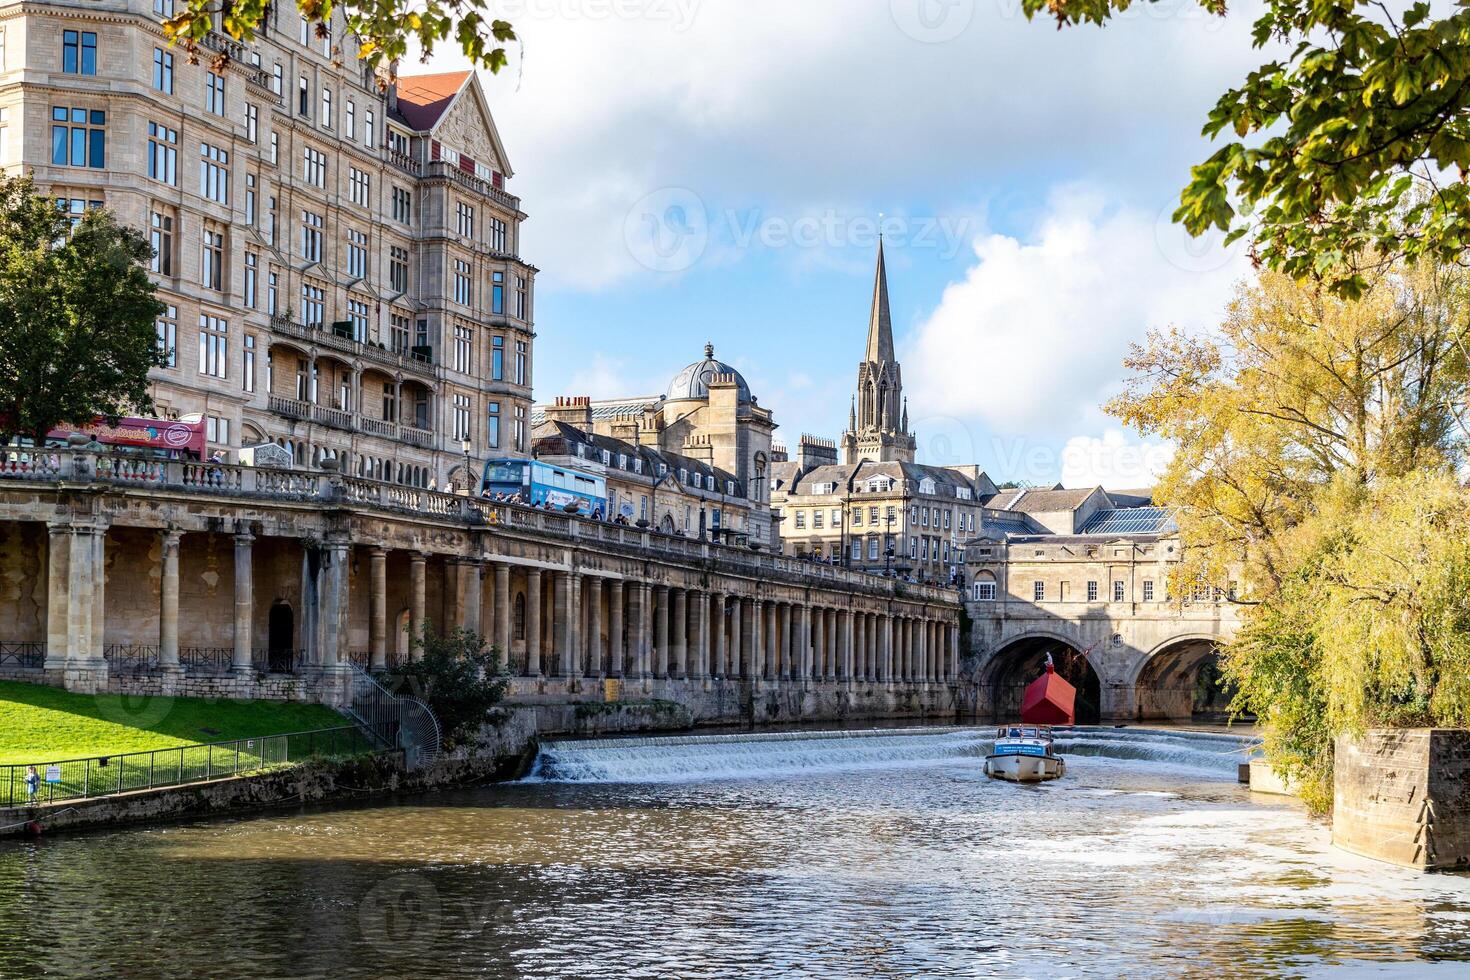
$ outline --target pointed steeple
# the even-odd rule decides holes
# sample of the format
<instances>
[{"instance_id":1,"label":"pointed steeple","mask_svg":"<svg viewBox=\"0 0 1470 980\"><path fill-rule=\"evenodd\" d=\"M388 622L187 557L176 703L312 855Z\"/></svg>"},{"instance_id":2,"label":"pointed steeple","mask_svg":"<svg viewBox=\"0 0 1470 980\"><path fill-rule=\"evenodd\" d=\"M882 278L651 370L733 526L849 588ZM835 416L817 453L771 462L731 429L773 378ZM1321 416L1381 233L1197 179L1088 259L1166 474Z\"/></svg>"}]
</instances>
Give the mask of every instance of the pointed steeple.
<instances>
[{"instance_id":1,"label":"pointed steeple","mask_svg":"<svg viewBox=\"0 0 1470 980\"><path fill-rule=\"evenodd\" d=\"M854 395L851 400L848 430L853 432L856 428L856 400Z\"/></svg>"},{"instance_id":2,"label":"pointed steeple","mask_svg":"<svg viewBox=\"0 0 1470 980\"><path fill-rule=\"evenodd\" d=\"M907 406L907 399L905 395L903 400L902 419L901 419L900 434L906 434L909 432L909 420Z\"/></svg>"},{"instance_id":3,"label":"pointed steeple","mask_svg":"<svg viewBox=\"0 0 1470 980\"><path fill-rule=\"evenodd\" d=\"M895 359L883 243L880 235L871 312L867 339L866 360L876 364L892 364Z\"/></svg>"}]
</instances>

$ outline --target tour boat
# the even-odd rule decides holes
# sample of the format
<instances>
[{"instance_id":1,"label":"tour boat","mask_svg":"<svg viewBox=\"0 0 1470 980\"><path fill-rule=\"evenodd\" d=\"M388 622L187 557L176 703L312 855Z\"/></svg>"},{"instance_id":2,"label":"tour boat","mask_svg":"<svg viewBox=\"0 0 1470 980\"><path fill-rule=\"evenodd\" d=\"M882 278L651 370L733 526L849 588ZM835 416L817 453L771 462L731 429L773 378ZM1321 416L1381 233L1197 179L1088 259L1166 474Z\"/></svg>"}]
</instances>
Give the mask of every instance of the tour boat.
<instances>
[{"instance_id":1,"label":"tour boat","mask_svg":"<svg viewBox=\"0 0 1470 980\"><path fill-rule=\"evenodd\" d=\"M989 777L1024 783L1044 781L1059 778L1065 774L1065 761L1054 753L1052 729L1047 726L1008 726L998 729L993 751L985 760L985 772Z\"/></svg>"}]
</instances>

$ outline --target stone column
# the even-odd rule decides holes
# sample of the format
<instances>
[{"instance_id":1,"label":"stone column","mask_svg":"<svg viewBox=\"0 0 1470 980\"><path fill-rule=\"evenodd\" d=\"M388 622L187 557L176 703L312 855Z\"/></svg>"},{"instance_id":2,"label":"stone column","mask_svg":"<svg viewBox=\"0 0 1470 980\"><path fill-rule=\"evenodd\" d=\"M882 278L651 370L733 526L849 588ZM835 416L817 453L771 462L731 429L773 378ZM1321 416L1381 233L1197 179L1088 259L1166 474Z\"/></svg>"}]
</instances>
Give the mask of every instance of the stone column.
<instances>
[{"instance_id":1,"label":"stone column","mask_svg":"<svg viewBox=\"0 0 1470 980\"><path fill-rule=\"evenodd\" d=\"M748 634L745 618L747 610L744 597L735 596L729 618L729 633L724 673L726 677L736 678L745 677L745 645Z\"/></svg>"},{"instance_id":2,"label":"stone column","mask_svg":"<svg viewBox=\"0 0 1470 980\"><path fill-rule=\"evenodd\" d=\"M840 678L850 686L854 675L854 632L853 623L854 615L851 609L840 612L838 625L839 663L838 669Z\"/></svg>"},{"instance_id":3,"label":"stone column","mask_svg":"<svg viewBox=\"0 0 1470 980\"><path fill-rule=\"evenodd\" d=\"M774 679L783 680L790 678L790 607L785 603L775 603L774 618L776 622L776 630L771 652Z\"/></svg>"},{"instance_id":4,"label":"stone column","mask_svg":"<svg viewBox=\"0 0 1470 980\"><path fill-rule=\"evenodd\" d=\"M812 606L802 603L797 606L797 648L795 660L796 666L804 685L809 685L813 675L812 658L813 653Z\"/></svg>"},{"instance_id":5,"label":"stone column","mask_svg":"<svg viewBox=\"0 0 1470 980\"><path fill-rule=\"evenodd\" d=\"M673 648L671 652L671 676L678 679L687 678L687 651L688 639L687 594L685 589L673 589L673 620L671 627Z\"/></svg>"},{"instance_id":6,"label":"stone column","mask_svg":"<svg viewBox=\"0 0 1470 980\"><path fill-rule=\"evenodd\" d=\"M875 640L874 652L875 664L875 680L882 682L891 682L891 623L888 617L881 613L875 613L874 618Z\"/></svg>"},{"instance_id":7,"label":"stone column","mask_svg":"<svg viewBox=\"0 0 1470 980\"><path fill-rule=\"evenodd\" d=\"M92 660L100 665L105 662L105 637L106 629L105 606L106 576L106 544L107 526L99 524L93 536L94 558L95 563L93 587L92 640Z\"/></svg>"},{"instance_id":8,"label":"stone column","mask_svg":"<svg viewBox=\"0 0 1470 980\"><path fill-rule=\"evenodd\" d=\"M688 609L690 642L689 677L702 680L707 677L709 608L709 598L707 594L696 590L690 590L688 594Z\"/></svg>"},{"instance_id":9,"label":"stone column","mask_svg":"<svg viewBox=\"0 0 1470 980\"><path fill-rule=\"evenodd\" d=\"M552 646L552 655L556 676L571 677L573 665L573 655L571 644L573 634L571 621L573 613L571 595L571 573L559 570L553 573Z\"/></svg>"},{"instance_id":10,"label":"stone column","mask_svg":"<svg viewBox=\"0 0 1470 980\"><path fill-rule=\"evenodd\" d=\"M670 635L670 611L669 607L670 591L667 586L658 585L653 588L655 603L655 653L653 669L654 675L659 678L667 678L669 673L670 659L669 653Z\"/></svg>"},{"instance_id":11,"label":"stone column","mask_svg":"<svg viewBox=\"0 0 1470 980\"><path fill-rule=\"evenodd\" d=\"M179 588L181 532L170 528L160 535L161 549L159 648L159 666L166 670L179 670Z\"/></svg>"},{"instance_id":12,"label":"stone column","mask_svg":"<svg viewBox=\"0 0 1470 980\"><path fill-rule=\"evenodd\" d=\"M482 636L489 632L485 629L484 578L484 564L477 560L469 559L458 562L459 576L458 603L459 607L458 624L465 629Z\"/></svg>"},{"instance_id":13,"label":"stone column","mask_svg":"<svg viewBox=\"0 0 1470 980\"><path fill-rule=\"evenodd\" d=\"M836 681L845 677L843 662L844 654L844 642L843 611L838 609L829 609L827 613L828 636L828 655L826 665L826 680Z\"/></svg>"},{"instance_id":14,"label":"stone column","mask_svg":"<svg viewBox=\"0 0 1470 980\"><path fill-rule=\"evenodd\" d=\"M764 604L765 632L764 654L762 658L762 674L765 679L775 682L779 681L779 652L780 608L779 603Z\"/></svg>"},{"instance_id":15,"label":"stone column","mask_svg":"<svg viewBox=\"0 0 1470 980\"><path fill-rule=\"evenodd\" d=\"M47 627L44 666L46 670L63 670L66 664L68 637L68 612L69 554L71 546L69 525L52 523L48 525L47 579Z\"/></svg>"},{"instance_id":16,"label":"stone column","mask_svg":"<svg viewBox=\"0 0 1470 980\"><path fill-rule=\"evenodd\" d=\"M253 574L253 534L241 532L235 535L234 586L234 651L231 669L237 673L248 673L252 670L253 652L253 621L254 599Z\"/></svg>"},{"instance_id":17,"label":"stone column","mask_svg":"<svg viewBox=\"0 0 1470 980\"><path fill-rule=\"evenodd\" d=\"M92 658L93 617L95 608L94 587L95 553L94 528L74 525L71 532L69 563L67 646L66 659L67 663L85 666Z\"/></svg>"},{"instance_id":18,"label":"stone column","mask_svg":"<svg viewBox=\"0 0 1470 980\"><path fill-rule=\"evenodd\" d=\"M622 677L625 672L624 611L625 595L624 582L619 579L609 581L608 616L608 674L612 677Z\"/></svg>"},{"instance_id":19,"label":"stone column","mask_svg":"<svg viewBox=\"0 0 1470 980\"><path fill-rule=\"evenodd\" d=\"M826 634L826 610L818 606L810 606L808 614L811 638L810 676L813 681L821 681L825 675L825 659L827 655Z\"/></svg>"},{"instance_id":20,"label":"stone column","mask_svg":"<svg viewBox=\"0 0 1470 980\"><path fill-rule=\"evenodd\" d=\"M602 614L603 580L598 577L590 577L588 581L586 600L588 604L588 677L602 677L606 671L605 654L602 632L603 619Z\"/></svg>"},{"instance_id":21,"label":"stone column","mask_svg":"<svg viewBox=\"0 0 1470 980\"><path fill-rule=\"evenodd\" d=\"M427 555L423 553L413 553L410 559L410 591L409 652L411 660L421 660L423 652L421 647L417 645L422 631L425 617L426 595L426 563Z\"/></svg>"},{"instance_id":22,"label":"stone column","mask_svg":"<svg viewBox=\"0 0 1470 980\"><path fill-rule=\"evenodd\" d=\"M711 621L710 626L711 642L711 675L720 679L728 676L727 657L727 645L729 626L727 614L727 596L723 593L711 593Z\"/></svg>"},{"instance_id":23,"label":"stone column","mask_svg":"<svg viewBox=\"0 0 1470 980\"><path fill-rule=\"evenodd\" d=\"M509 662L511 653L512 623L510 588L510 564L496 561L493 565L494 642L497 649L496 666L501 668Z\"/></svg>"},{"instance_id":24,"label":"stone column","mask_svg":"<svg viewBox=\"0 0 1470 980\"><path fill-rule=\"evenodd\" d=\"M542 593L541 570L537 568L528 568L526 575L526 653L525 674L534 678L542 674L541 654L541 629Z\"/></svg>"},{"instance_id":25,"label":"stone column","mask_svg":"<svg viewBox=\"0 0 1470 980\"><path fill-rule=\"evenodd\" d=\"M320 598L324 642L322 648L323 666L333 669L348 663L349 555L349 546L346 540L329 540L323 547L324 565L322 575L325 587Z\"/></svg>"},{"instance_id":26,"label":"stone column","mask_svg":"<svg viewBox=\"0 0 1470 980\"><path fill-rule=\"evenodd\" d=\"M583 617L585 613L582 590L582 576L575 574L569 576L568 645L571 651L571 669L569 675L574 678L582 677L586 668L586 632L584 628Z\"/></svg>"},{"instance_id":27,"label":"stone column","mask_svg":"<svg viewBox=\"0 0 1470 980\"><path fill-rule=\"evenodd\" d=\"M739 597L736 625L737 633L732 646L732 657L738 659L733 673L743 679L749 679L759 675L754 668L757 639L756 633L759 628L756 610L756 604L750 597Z\"/></svg>"},{"instance_id":28,"label":"stone column","mask_svg":"<svg viewBox=\"0 0 1470 980\"><path fill-rule=\"evenodd\" d=\"M369 641L370 668L376 672L387 668L387 575L386 570L387 552L385 548L376 546L369 549L370 584Z\"/></svg>"}]
</instances>

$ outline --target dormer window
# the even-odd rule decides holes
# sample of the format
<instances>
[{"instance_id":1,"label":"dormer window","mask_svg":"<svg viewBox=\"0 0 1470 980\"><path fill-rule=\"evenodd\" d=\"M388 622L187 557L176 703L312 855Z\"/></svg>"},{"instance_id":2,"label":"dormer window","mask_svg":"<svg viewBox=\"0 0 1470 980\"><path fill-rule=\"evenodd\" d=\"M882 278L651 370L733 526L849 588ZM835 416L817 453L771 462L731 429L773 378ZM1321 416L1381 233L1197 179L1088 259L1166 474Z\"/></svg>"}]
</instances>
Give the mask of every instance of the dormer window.
<instances>
[{"instance_id":1,"label":"dormer window","mask_svg":"<svg viewBox=\"0 0 1470 980\"><path fill-rule=\"evenodd\" d=\"M611 461L611 452L605 449L601 451L601 457L603 465L610 465Z\"/></svg>"},{"instance_id":2,"label":"dormer window","mask_svg":"<svg viewBox=\"0 0 1470 980\"><path fill-rule=\"evenodd\" d=\"M636 473L641 474L643 470L643 461L638 458L634 458L633 463L633 471Z\"/></svg>"},{"instance_id":3,"label":"dormer window","mask_svg":"<svg viewBox=\"0 0 1470 980\"><path fill-rule=\"evenodd\" d=\"M931 478L926 478L920 481L919 490L921 494L932 495L936 493L936 482Z\"/></svg>"},{"instance_id":4,"label":"dormer window","mask_svg":"<svg viewBox=\"0 0 1470 980\"><path fill-rule=\"evenodd\" d=\"M972 499L972 493L969 487L956 487L955 491L957 499L966 500Z\"/></svg>"},{"instance_id":5,"label":"dormer window","mask_svg":"<svg viewBox=\"0 0 1470 980\"><path fill-rule=\"evenodd\" d=\"M681 483L687 484L689 481L689 476L687 468L680 468L679 473L679 479Z\"/></svg>"}]
</instances>

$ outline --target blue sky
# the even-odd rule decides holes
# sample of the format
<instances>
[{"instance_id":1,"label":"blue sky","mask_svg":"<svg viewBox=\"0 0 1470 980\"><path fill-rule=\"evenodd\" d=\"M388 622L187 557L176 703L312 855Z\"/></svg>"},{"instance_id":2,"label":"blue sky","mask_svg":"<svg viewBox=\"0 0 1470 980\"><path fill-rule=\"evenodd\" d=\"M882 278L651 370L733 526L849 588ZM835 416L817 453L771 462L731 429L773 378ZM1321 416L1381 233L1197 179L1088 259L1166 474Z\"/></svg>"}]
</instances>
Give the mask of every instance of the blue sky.
<instances>
[{"instance_id":1,"label":"blue sky","mask_svg":"<svg viewBox=\"0 0 1470 980\"><path fill-rule=\"evenodd\" d=\"M710 340L776 414L785 441L807 431L836 438L843 426L866 325L878 215L884 215L895 332L922 460L981 463L998 479L1137 486L1168 449L1144 445L1097 410L1120 383L1122 354L1153 325L1208 329L1247 270L1242 254L1188 241L1166 220L1191 165L1208 155L1198 131L1214 98L1264 58L1249 47L1250 3L1221 21L1180 0L1137 7L1104 30L1027 23L1009 0L518 0L504 4L523 41L506 73L484 79L527 213L522 252L539 269L535 395L588 394L597 397L654 392ZM447 53L432 68L457 66Z\"/></svg>"}]
</instances>

